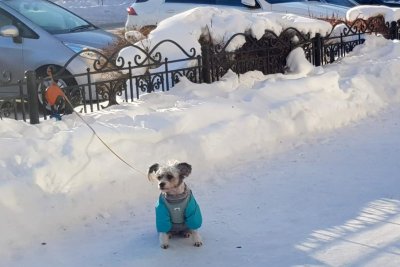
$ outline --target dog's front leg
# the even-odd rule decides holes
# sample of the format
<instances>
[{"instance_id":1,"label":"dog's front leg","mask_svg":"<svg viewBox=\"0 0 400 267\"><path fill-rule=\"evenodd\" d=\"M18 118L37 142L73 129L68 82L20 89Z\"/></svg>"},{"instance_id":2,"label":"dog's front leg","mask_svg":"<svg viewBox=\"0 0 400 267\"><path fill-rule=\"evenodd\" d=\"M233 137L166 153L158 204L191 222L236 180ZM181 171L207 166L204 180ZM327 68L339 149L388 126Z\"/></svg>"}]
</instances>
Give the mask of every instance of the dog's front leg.
<instances>
[{"instance_id":1,"label":"dog's front leg","mask_svg":"<svg viewBox=\"0 0 400 267\"><path fill-rule=\"evenodd\" d=\"M161 248L166 249L169 247L169 234L167 233L160 232L159 235L159 239Z\"/></svg>"},{"instance_id":2,"label":"dog's front leg","mask_svg":"<svg viewBox=\"0 0 400 267\"><path fill-rule=\"evenodd\" d=\"M192 241L193 239L194 246L199 247L203 245L201 236L200 235L197 230L193 230L191 231L192 237Z\"/></svg>"}]
</instances>

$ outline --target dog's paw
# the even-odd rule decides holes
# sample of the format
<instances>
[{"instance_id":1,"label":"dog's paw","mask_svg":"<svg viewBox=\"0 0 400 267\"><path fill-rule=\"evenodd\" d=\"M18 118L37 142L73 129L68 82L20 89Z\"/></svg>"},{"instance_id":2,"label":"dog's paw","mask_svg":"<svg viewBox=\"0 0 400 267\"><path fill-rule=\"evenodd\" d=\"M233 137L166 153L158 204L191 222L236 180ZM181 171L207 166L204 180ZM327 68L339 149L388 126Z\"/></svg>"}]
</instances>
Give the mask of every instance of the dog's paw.
<instances>
[{"instance_id":1,"label":"dog's paw","mask_svg":"<svg viewBox=\"0 0 400 267\"><path fill-rule=\"evenodd\" d=\"M167 244L162 244L159 246L163 249L168 249L169 245Z\"/></svg>"},{"instance_id":2,"label":"dog's paw","mask_svg":"<svg viewBox=\"0 0 400 267\"><path fill-rule=\"evenodd\" d=\"M204 244L200 241L196 242L194 244L195 247L200 247Z\"/></svg>"}]
</instances>

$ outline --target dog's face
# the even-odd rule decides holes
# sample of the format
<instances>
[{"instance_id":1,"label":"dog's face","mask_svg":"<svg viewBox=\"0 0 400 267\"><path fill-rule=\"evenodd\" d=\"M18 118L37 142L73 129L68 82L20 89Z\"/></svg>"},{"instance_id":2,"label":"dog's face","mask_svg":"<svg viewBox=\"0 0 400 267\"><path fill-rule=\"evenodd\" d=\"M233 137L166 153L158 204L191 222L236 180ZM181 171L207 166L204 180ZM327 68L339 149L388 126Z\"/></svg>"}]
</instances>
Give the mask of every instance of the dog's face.
<instances>
[{"instance_id":1,"label":"dog's face","mask_svg":"<svg viewBox=\"0 0 400 267\"><path fill-rule=\"evenodd\" d=\"M148 176L150 180L158 180L158 186L161 191L165 193L169 193L174 190L181 186L183 183L184 178L190 175L192 168L188 163L173 163L166 165L161 165L156 163L149 167Z\"/></svg>"}]
</instances>

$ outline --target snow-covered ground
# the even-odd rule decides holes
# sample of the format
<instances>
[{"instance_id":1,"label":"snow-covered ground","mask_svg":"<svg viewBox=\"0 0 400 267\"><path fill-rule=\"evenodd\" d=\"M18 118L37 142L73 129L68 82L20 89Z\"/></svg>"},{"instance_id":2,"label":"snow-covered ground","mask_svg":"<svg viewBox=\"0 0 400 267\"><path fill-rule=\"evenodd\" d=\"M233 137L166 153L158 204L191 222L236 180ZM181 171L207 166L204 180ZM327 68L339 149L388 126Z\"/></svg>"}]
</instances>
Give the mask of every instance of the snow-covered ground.
<instances>
[{"instance_id":1,"label":"snow-covered ground","mask_svg":"<svg viewBox=\"0 0 400 267\"><path fill-rule=\"evenodd\" d=\"M170 248L165 251L159 248L154 226L153 206L157 192L148 186L137 186L140 176L125 189L132 192L132 199L139 191L148 191L147 196L121 213L97 216L77 227L71 227L66 223L58 235L46 234L46 229L36 238L29 248L14 250L11 259L3 258L2 267L23 266L39 267L48 266L191 266L195 267L210 266L240 267L245 265L254 266L400 266L400 213L399 176L400 168L398 163L400 150L400 109L397 107L330 133L314 135L297 141L298 145L289 151L270 157L253 157L212 170L206 166L195 166L195 174L188 179L201 204L205 221L201 231L205 244L202 248L194 248L186 239L173 239ZM42 222L50 220L43 217Z\"/></svg>"},{"instance_id":2,"label":"snow-covered ground","mask_svg":"<svg viewBox=\"0 0 400 267\"><path fill-rule=\"evenodd\" d=\"M237 76L230 72L219 82L211 84L193 84L185 79L169 92L148 94L133 103L126 103L83 116L109 146L140 172L132 170L110 153L76 115L64 116L62 121L43 121L38 126L8 119L0 121L0 232L0 267L151 266L376 266L400 266L400 183L399 179L400 137L400 42L371 37L337 64L316 68L305 62L302 52L296 49L289 60L291 73L265 76L256 71ZM187 180L202 208L204 223L200 231L204 240L204 247L194 248L187 239L173 239L168 250L159 248L155 226L154 205L158 195L157 185L148 181L145 174L149 165L172 159L185 161L193 165L193 173Z\"/></svg>"}]
</instances>

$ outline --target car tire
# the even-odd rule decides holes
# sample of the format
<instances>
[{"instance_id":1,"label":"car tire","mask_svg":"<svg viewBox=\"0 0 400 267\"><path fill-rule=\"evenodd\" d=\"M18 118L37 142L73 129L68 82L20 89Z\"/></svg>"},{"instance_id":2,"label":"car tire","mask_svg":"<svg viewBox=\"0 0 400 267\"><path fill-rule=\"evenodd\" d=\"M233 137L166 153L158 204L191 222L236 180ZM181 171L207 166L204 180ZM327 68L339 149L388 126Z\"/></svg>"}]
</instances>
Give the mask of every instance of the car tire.
<instances>
[{"instance_id":1,"label":"car tire","mask_svg":"<svg viewBox=\"0 0 400 267\"><path fill-rule=\"evenodd\" d=\"M73 112L73 107L67 104L65 100L57 101L57 104L52 107L46 103L45 94L46 90L51 84L51 80L45 79L38 87L38 97L40 105L42 105L44 109L48 111L53 112L60 114L69 114ZM70 87L78 85L77 84L76 80L72 77L65 79L60 78L55 81L60 88L66 93L62 88ZM57 73L61 68L57 66L46 66L41 68L36 71L36 76L42 79L48 77L47 72L47 68L50 67L53 69L52 73ZM70 76L71 74L67 71L65 71L65 76Z\"/></svg>"}]
</instances>

